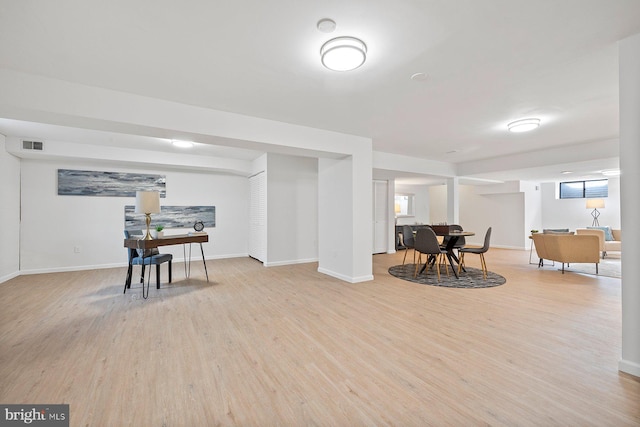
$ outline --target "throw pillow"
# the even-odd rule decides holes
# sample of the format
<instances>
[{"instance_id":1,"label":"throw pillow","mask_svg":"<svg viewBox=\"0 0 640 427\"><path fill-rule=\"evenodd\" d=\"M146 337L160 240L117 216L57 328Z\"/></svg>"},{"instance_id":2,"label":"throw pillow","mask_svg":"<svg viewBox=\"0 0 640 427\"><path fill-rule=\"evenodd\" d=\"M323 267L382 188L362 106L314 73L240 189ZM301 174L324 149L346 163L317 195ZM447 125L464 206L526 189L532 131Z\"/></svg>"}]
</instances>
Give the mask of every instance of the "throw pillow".
<instances>
[{"instance_id":1,"label":"throw pillow","mask_svg":"<svg viewBox=\"0 0 640 427\"><path fill-rule=\"evenodd\" d=\"M605 237L605 241L614 241L613 235L610 226L589 226L591 227L587 227L587 229L599 229L604 231Z\"/></svg>"}]
</instances>

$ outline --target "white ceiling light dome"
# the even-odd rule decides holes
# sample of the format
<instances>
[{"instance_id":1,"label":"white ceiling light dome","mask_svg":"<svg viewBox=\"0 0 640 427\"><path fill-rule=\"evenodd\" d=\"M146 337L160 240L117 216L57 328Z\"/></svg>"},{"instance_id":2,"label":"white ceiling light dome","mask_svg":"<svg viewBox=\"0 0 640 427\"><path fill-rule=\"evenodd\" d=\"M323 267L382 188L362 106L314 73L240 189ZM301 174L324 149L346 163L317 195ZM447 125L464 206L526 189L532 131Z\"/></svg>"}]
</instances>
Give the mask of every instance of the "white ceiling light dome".
<instances>
[{"instance_id":1,"label":"white ceiling light dome","mask_svg":"<svg viewBox=\"0 0 640 427\"><path fill-rule=\"evenodd\" d=\"M509 131L517 133L530 131L535 129L540 126L540 119L534 118L523 119L519 120L509 123L507 127Z\"/></svg>"},{"instance_id":2,"label":"white ceiling light dome","mask_svg":"<svg viewBox=\"0 0 640 427\"><path fill-rule=\"evenodd\" d=\"M336 71L348 71L353 70L363 65L366 60L367 46L362 40L354 37L345 36L335 38L328 41L322 45L320 52L322 64L328 69Z\"/></svg>"}]
</instances>

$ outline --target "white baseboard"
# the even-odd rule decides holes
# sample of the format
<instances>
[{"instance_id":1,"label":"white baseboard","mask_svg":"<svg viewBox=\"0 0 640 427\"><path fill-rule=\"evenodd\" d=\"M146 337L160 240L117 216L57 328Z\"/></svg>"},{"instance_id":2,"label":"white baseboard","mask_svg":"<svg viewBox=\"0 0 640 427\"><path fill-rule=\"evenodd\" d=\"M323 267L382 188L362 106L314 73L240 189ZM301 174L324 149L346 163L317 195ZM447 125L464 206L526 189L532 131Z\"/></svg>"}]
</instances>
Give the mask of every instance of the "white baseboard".
<instances>
[{"instance_id":1,"label":"white baseboard","mask_svg":"<svg viewBox=\"0 0 640 427\"><path fill-rule=\"evenodd\" d=\"M16 272L0 277L0 284L12 279L19 276L21 272L17 271Z\"/></svg>"},{"instance_id":2,"label":"white baseboard","mask_svg":"<svg viewBox=\"0 0 640 427\"><path fill-rule=\"evenodd\" d=\"M374 275L369 275L356 277L352 277L344 275L343 274L331 271L324 268L318 267L318 272L322 273L341 280L351 283L359 283L367 281L370 281L374 279Z\"/></svg>"},{"instance_id":3,"label":"white baseboard","mask_svg":"<svg viewBox=\"0 0 640 427\"><path fill-rule=\"evenodd\" d=\"M82 266L78 266L60 267L37 269L21 270L20 275L42 274L51 273L65 272L80 271L102 269L115 268L120 267L127 266L127 263L115 263L113 264L90 265Z\"/></svg>"},{"instance_id":4,"label":"white baseboard","mask_svg":"<svg viewBox=\"0 0 640 427\"><path fill-rule=\"evenodd\" d=\"M40 274L66 272L92 270L114 268L127 267L127 262L123 262L119 263L115 263L96 265L72 266L37 269L21 270L13 275L7 276L7 280L22 275ZM248 257L248 254L227 254L223 255L205 256L205 260L211 260L233 258L244 257ZM191 258L191 262L197 262L202 260L201 254L193 254ZM175 258L171 261L174 263L178 263L185 262L185 258ZM0 282L2 284L4 277L0 278Z\"/></svg>"},{"instance_id":5,"label":"white baseboard","mask_svg":"<svg viewBox=\"0 0 640 427\"><path fill-rule=\"evenodd\" d=\"M633 362L627 360L621 359L618 365L619 371L635 376L640 378L640 364Z\"/></svg>"},{"instance_id":6,"label":"white baseboard","mask_svg":"<svg viewBox=\"0 0 640 427\"><path fill-rule=\"evenodd\" d=\"M269 262L265 262L262 264L266 267L272 267L289 265L300 264L310 263L314 262L318 262L318 258L312 258L308 259L293 260L283 261Z\"/></svg>"}]
</instances>

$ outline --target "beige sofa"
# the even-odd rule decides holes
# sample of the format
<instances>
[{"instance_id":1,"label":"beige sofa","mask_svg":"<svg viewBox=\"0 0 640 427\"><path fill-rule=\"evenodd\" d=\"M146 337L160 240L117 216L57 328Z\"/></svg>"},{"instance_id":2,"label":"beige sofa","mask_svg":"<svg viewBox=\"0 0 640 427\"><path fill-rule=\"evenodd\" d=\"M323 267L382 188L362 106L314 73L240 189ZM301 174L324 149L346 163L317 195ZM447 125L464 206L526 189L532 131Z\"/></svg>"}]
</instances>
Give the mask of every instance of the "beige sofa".
<instances>
[{"instance_id":1,"label":"beige sofa","mask_svg":"<svg viewBox=\"0 0 640 427\"><path fill-rule=\"evenodd\" d=\"M600 229L577 229L576 232L577 235L596 235L599 239L599 243L600 251L602 254L602 258L606 258L607 252L613 252L611 251L620 252L621 250L621 229L611 229L614 240L612 241L607 241L605 238L605 234L604 230Z\"/></svg>"},{"instance_id":2,"label":"beige sofa","mask_svg":"<svg viewBox=\"0 0 640 427\"><path fill-rule=\"evenodd\" d=\"M538 266L542 266L544 259L560 262L562 263L562 273L564 273L564 264L577 263L596 263L596 275L598 272L598 264L600 260L600 243L597 235L546 234L542 233L535 233L532 236L537 253L540 259Z\"/></svg>"}]
</instances>

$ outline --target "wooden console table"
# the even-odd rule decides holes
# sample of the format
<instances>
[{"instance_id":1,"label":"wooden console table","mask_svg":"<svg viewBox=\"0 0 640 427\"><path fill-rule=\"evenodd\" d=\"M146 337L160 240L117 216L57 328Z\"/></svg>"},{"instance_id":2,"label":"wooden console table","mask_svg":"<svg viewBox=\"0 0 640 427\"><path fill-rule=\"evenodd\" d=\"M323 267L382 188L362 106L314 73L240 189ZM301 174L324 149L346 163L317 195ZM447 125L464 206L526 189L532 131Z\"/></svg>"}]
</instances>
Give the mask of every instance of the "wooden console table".
<instances>
[{"instance_id":1,"label":"wooden console table","mask_svg":"<svg viewBox=\"0 0 640 427\"><path fill-rule=\"evenodd\" d=\"M124 247L131 249L139 249L143 251L143 265L144 263L144 250L157 248L161 246L176 245L183 244L183 251L185 254L185 275L189 278L191 255L191 249L189 249L189 256L188 260L189 268L189 273L187 273L187 264L186 253L184 245L194 243L199 243L201 251L207 282L209 281L207 268L202 244L209 241L208 234L185 234L181 235L174 235L148 240L131 238L124 240ZM143 282L143 298L147 299L149 290L151 269L149 265L146 295ZM132 267L130 259L129 269ZM126 293L126 283L124 292Z\"/></svg>"}]
</instances>

